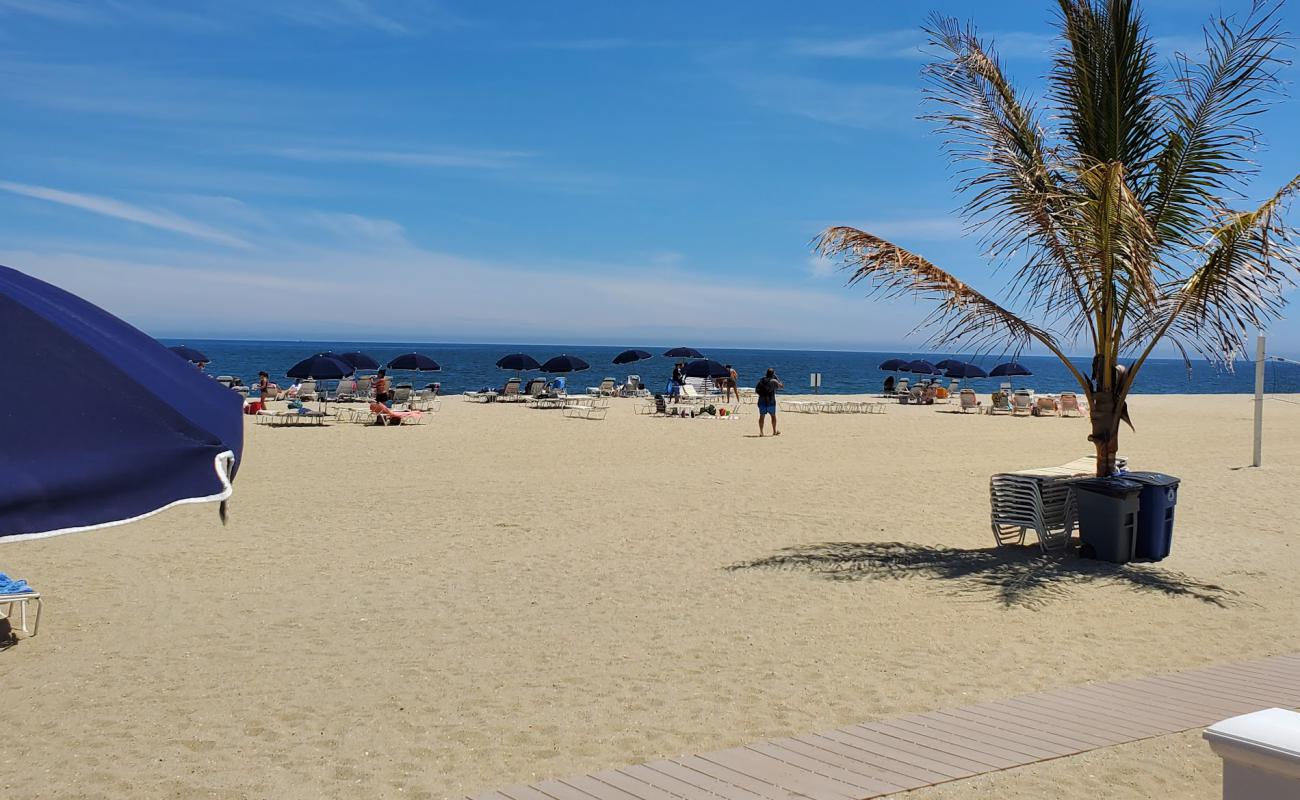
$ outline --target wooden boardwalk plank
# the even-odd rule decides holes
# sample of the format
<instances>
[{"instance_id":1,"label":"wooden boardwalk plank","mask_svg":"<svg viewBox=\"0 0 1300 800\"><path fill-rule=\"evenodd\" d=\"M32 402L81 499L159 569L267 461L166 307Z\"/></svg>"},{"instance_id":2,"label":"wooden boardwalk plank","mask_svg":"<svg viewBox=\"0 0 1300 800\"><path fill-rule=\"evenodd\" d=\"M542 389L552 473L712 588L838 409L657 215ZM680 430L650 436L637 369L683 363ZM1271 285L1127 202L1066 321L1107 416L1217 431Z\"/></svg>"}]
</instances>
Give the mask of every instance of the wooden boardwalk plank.
<instances>
[{"instance_id":1,"label":"wooden boardwalk plank","mask_svg":"<svg viewBox=\"0 0 1300 800\"><path fill-rule=\"evenodd\" d=\"M810 758L839 764L859 770L864 774L904 789L911 789L929 785L948 778L916 768L908 768L906 773L899 770L904 767L896 762L887 765L877 762L889 762L888 758L871 760L869 754L862 751L853 751L847 746L828 740L809 741L809 736L777 740L780 745Z\"/></svg>"},{"instance_id":2,"label":"wooden boardwalk plank","mask_svg":"<svg viewBox=\"0 0 1300 800\"><path fill-rule=\"evenodd\" d=\"M964 707L942 709L695 755L689 755L489 792L461 800L862 800L1138 740L1207 726L1224 718L1269 707L1300 708L1300 652L1198 668L1156 676L1068 687Z\"/></svg>"}]
</instances>

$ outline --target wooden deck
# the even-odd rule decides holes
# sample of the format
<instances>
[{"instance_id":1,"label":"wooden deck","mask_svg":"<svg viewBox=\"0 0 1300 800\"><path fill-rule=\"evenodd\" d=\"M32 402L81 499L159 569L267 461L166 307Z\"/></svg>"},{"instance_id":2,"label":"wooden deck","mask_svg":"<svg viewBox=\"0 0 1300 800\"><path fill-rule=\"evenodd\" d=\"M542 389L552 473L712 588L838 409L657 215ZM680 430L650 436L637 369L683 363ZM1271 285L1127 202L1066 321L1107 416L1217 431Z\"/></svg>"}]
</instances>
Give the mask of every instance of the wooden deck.
<instances>
[{"instance_id":1,"label":"wooden deck","mask_svg":"<svg viewBox=\"0 0 1300 800\"><path fill-rule=\"evenodd\" d=\"M1300 708L1300 654L1290 654L1151 677L1060 689L971 706L934 711L696 755L689 755L485 793L472 800L861 800L1205 726L1228 717L1270 707Z\"/></svg>"}]
</instances>

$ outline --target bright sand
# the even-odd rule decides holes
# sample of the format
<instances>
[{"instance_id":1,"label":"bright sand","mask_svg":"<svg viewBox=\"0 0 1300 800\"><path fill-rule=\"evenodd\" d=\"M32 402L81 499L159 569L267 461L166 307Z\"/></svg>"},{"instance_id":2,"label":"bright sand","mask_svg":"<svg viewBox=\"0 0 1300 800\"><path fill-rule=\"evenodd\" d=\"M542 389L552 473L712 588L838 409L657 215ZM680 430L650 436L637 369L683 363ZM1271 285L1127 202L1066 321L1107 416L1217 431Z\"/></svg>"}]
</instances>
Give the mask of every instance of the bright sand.
<instances>
[{"instance_id":1,"label":"bright sand","mask_svg":"<svg viewBox=\"0 0 1300 800\"><path fill-rule=\"evenodd\" d=\"M823 542L911 544L972 550L989 549L988 476L995 471L1063 463L1089 453L1084 419L986 417L891 405L886 415L782 415L782 437L757 439L753 407L738 421L646 419L618 400L605 422L564 419L558 412L445 400L442 413L423 427L271 429L251 425L228 528L220 527L214 506L184 507L116 530L0 546L0 569L31 581L47 598L41 634L0 654L4 677L0 793L6 798L443 797L821 728L1072 685L1300 650L1300 542L1296 496L1300 475L1300 404L1268 400L1265 469L1248 470L1252 404L1243 396L1146 396L1130 402L1138 432L1122 434L1133 467L1165 470L1184 478L1173 555L1156 568L1159 583L1193 595L1170 595L1097 570L1074 584L1058 575L1003 601L979 576L1022 575L1024 565L988 554L938 553L951 574L908 565L926 550L899 550L895 580L877 569L840 565L839 581L805 568L727 570L728 566ZM917 798L1217 796L1218 765L1193 732L919 791ZM1221 586L1234 595L1188 585L1188 580Z\"/></svg>"}]
</instances>

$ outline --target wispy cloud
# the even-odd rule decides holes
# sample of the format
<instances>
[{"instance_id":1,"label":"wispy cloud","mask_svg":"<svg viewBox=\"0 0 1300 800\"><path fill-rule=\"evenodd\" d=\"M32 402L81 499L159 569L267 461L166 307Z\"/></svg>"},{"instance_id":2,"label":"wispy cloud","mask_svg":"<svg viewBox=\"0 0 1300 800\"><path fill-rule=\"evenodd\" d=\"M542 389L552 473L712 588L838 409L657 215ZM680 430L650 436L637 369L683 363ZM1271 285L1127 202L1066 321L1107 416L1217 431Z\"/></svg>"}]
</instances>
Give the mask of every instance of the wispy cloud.
<instances>
[{"instance_id":1,"label":"wispy cloud","mask_svg":"<svg viewBox=\"0 0 1300 800\"><path fill-rule=\"evenodd\" d=\"M928 36L919 29L900 29L873 33L852 37L800 38L787 43L787 52L795 55L825 58L891 60L895 59L920 60L931 58L935 52L928 44ZM1054 40L1052 34L1018 31L982 34L1000 56L1011 58L1043 58L1050 53Z\"/></svg>"},{"instance_id":2,"label":"wispy cloud","mask_svg":"<svg viewBox=\"0 0 1300 800\"><path fill-rule=\"evenodd\" d=\"M219 244L243 248L251 247L248 242L210 226L167 211L146 208L112 198L96 195L70 192L48 187L5 181L0 181L0 190L74 208L107 217L114 218Z\"/></svg>"},{"instance_id":3,"label":"wispy cloud","mask_svg":"<svg viewBox=\"0 0 1300 800\"><path fill-rule=\"evenodd\" d=\"M837 270L837 264L824 256L816 255L808 258L805 267L809 274L815 278L826 278L832 276Z\"/></svg>"},{"instance_id":4,"label":"wispy cloud","mask_svg":"<svg viewBox=\"0 0 1300 800\"><path fill-rule=\"evenodd\" d=\"M0 15L22 15L59 23L118 25L131 23L185 30L217 30L260 22L275 22L334 31L369 31L398 36L412 35L433 28L459 27L467 23L434 0L349 0L226 0L207 13L178 8L176 3L154 0L0 0Z\"/></svg>"},{"instance_id":5,"label":"wispy cloud","mask_svg":"<svg viewBox=\"0 0 1300 800\"><path fill-rule=\"evenodd\" d=\"M671 48L681 46L681 42L670 40L640 39L627 37L595 37L576 39L539 41L532 43L533 47L541 49L581 51L602 51Z\"/></svg>"},{"instance_id":6,"label":"wispy cloud","mask_svg":"<svg viewBox=\"0 0 1300 800\"><path fill-rule=\"evenodd\" d=\"M958 240L968 234L966 226L958 216L942 216L869 220L856 225L860 229L900 244L910 241L927 242Z\"/></svg>"},{"instance_id":7,"label":"wispy cloud","mask_svg":"<svg viewBox=\"0 0 1300 800\"><path fill-rule=\"evenodd\" d=\"M519 160L532 155L528 152L483 150L451 150L439 151L307 146L274 148L268 151L272 155L294 160L314 162L346 162L379 164L395 166L440 167L490 169L503 169L518 165Z\"/></svg>"},{"instance_id":8,"label":"wispy cloud","mask_svg":"<svg viewBox=\"0 0 1300 800\"><path fill-rule=\"evenodd\" d=\"M893 129L907 127L913 123L921 102L919 88L888 85L836 82L806 77L782 75L750 75L736 79L737 85L759 104L780 111L835 125L864 129Z\"/></svg>"}]
</instances>

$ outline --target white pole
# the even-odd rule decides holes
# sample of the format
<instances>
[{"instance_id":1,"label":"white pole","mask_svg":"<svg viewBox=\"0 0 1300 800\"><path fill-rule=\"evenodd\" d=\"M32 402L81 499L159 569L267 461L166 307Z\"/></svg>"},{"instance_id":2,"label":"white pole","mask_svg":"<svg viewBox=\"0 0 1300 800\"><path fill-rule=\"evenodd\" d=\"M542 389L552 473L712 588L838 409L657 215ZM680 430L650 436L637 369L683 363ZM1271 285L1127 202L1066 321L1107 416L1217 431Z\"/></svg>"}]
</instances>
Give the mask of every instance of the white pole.
<instances>
[{"instance_id":1,"label":"white pole","mask_svg":"<svg viewBox=\"0 0 1300 800\"><path fill-rule=\"evenodd\" d=\"M1254 438L1253 458L1252 466L1260 468L1262 461L1262 444L1265 368L1266 351L1265 344L1265 337L1261 331L1257 339L1255 385Z\"/></svg>"}]
</instances>

